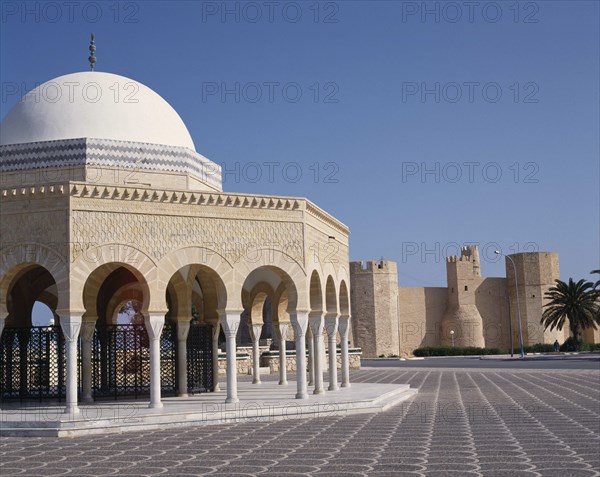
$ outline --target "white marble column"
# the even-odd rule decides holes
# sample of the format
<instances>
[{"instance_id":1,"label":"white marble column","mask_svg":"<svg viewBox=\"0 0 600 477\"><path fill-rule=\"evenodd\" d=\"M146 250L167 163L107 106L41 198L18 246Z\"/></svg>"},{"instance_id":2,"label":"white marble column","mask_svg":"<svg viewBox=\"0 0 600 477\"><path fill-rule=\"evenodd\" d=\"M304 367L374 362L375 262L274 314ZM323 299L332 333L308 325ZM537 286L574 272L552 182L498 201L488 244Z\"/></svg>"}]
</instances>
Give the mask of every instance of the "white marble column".
<instances>
[{"instance_id":1,"label":"white marble column","mask_svg":"<svg viewBox=\"0 0 600 477\"><path fill-rule=\"evenodd\" d=\"M145 325L148 333L150 345L150 408L162 408L163 406L161 399L160 352L160 337L164 326L166 310L165 312L150 312L145 317Z\"/></svg>"},{"instance_id":2,"label":"white marble column","mask_svg":"<svg viewBox=\"0 0 600 477\"><path fill-rule=\"evenodd\" d=\"M324 394L323 379L323 358L322 354L323 348L323 332L324 322L322 313L309 314L309 325L311 329L313 340L314 355L313 359L314 371L314 394Z\"/></svg>"},{"instance_id":3,"label":"white marble column","mask_svg":"<svg viewBox=\"0 0 600 477\"><path fill-rule=\"evenodd\" d=\"M178 364L177 369L178 374L177 378L178 388L178 396L183 398L188 397L187 364L187 340L190 328L191 316L187 317L178 317L177 322L177 357Z\"/></svg>"},{"instance_id":4,"label":"white marble column","mask_svg":"<svg viewBox=\"0 0 600 477\"><path fill-rule=\"evenodd\" d=\"M350 387L349 368L348 338L349 327L350 323L350 317L341 315L339 319L339 323L338 327L340 335L341 343L341 370L342 378L341 387Z\"/></svg>"},{"instance_id":5,"label":"white marble column","mask_svg":"<svg viewBox=\"0 0 600 477\"><path fill-rule=\"evenodd\" d=\"M220 313L220 322L226 337L227 372L227 394L226 403L235 403L239 402L237 391L237 369L236 356L237 352L236 337L240 322L242 310L239 311L229 310Z\"/></svg>"},{"instance_id":6,"label":"white marble column","mask_svg":"<svg viewBox=\"0 0 600 477\"><path fill-rule=\"evenodd\" d=\"M250 337L252 341L253 358L252 363L252 369L253 379L252 384L261 384L260 371L260 356L259 341L263 325L262 323L258 324L253 324L249 322L248 325Z\"/></svg>"},{"instance_id":7,"label":"white marble column","mask_svg":"<svg viewBox=\"0 0 600 477\"><path fill-rule=\"evenodd\" d=\"M308 351L308 371L309 379L308 386L314 386L314 342L312 334L309 326L307 331Z\"/></svg>"},{"instance_id":8,"label":"white marble column","mask_svg":"<svg viewBox=\"0 0 600 477\"><path fill-rule=\"evenodd\" d=\"M81 349L82 394L81 398L82 402L89 403L93 401L92 392L92 378L93 374L92 363L92 344L97 318L97 316L90 316L86 314L83 318L80 332L82 344Z\"/></svg>"},{"instance_id":9,"label":"white marble column","mask_svg":"<svg viewBox=\"0 0 600 477\"><path fill-rule=\"evenodd\" d=\"M219 378L219 361L218 363L219 355L219 347L220 323L218 322L213 325L212 339L213 373L213 392L217 392L220 391Z\"/></svg>"},{"instance_id":10,"label":"white marble column","mask_svg":"<svg viewBox=\"0 0 600 477\"><path fill-rule=\"evenodd\" d=\"M325 327L328 339L329 375L329 384L328 391L334 391L339 389L337 381L337 364L336 341L338 325L338 313L333 314L327 314L325 318Z\"/></svg>"},{"instance_id":11,"label":"white marble column","mask_svg":"<svg viewBox=\"0 0 600 477\"><path fill-rule=\"evenodd\" d=\"M81 326L83 313L60 313L60 324L65 338L66 356L66 404L65 413L74 416L79 414L78 399L78 342Z\"/></svg>"},{"instance_id":12,"label":"white marble column","mask_svg":"<svg viewBox=\"0 0 600 477\"><path fill-rule=\"evenodd\" d=\"M308 325L308 312L302 311L296 311L289 314L294 333L296 350L297 387L296 399L308 399L306 373L306 349L305 345L306 333Z\"/></svg>"},{"instance_id":13,"label":"white marble column","mask_svg":"<svg viewBox=\"0 0 600 477\"><path fill-rule=\"evenodd\" d=\"M287 366L286 347L286 343L288 327L288 323L277 323L274 327L278 339L279 345L279 385L287 385Z\"/></svg>"}]
</instances>

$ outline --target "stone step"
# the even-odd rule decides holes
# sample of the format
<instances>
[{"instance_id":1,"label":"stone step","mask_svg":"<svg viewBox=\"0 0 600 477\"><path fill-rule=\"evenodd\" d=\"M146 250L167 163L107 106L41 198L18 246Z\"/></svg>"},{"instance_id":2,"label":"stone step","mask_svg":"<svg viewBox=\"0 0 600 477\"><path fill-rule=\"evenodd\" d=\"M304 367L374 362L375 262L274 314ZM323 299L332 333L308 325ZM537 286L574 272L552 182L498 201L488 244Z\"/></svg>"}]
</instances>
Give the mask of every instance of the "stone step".
<instances>
[{"instance_id":1,"label":"stone step","mask_svg":"<svg viewBox=\"0 0 600 477\"><path fill-rule=\"evenodd\" d=\"M245 422L267 421L381 412L412 397L418 391L406 385L363 383L352 383L351 387L316 395L310 394L307 400L294 400L295 386L292 380L288 386L280 386L275 382L264 382L260 384L238 383L240 402L235 404L224 404L226 390L182 398L164 398L164 408L149 410L147 402L129 401L102 402L81 406L81 413L74 418L62 413L62 406L40 406L36 408L4 408L0 410L0 436L72 437L84 435L141 431L193 425L204 425Z\"/></svg>"}]
</instances>

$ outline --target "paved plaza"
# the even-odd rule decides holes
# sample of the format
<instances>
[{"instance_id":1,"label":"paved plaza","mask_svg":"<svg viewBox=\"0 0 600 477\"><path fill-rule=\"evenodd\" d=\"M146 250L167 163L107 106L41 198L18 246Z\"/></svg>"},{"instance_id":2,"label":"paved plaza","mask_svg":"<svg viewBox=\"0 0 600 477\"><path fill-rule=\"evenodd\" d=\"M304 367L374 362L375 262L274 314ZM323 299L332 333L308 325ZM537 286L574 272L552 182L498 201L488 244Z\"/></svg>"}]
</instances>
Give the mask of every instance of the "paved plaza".
<instances>
[{"instance_id":1,"label":"paved plaza","mask_svg":"<svg viewBox=\"0 0 600 477\"><path fill-rule=\"evenodd\" d=\"M396 366L370 367L352 373L352 381L367 383L406 383L419 388L419 393L409 400L380 413L340 416L321 415L313 418L194 427L72 438L0 438L0 476L5 477L19 475L31 477L57 475L84 476L197 476L274 475L385 476L419 475L460 476L600 476L600 371L597 365L587 370L573 361L568 369L510 369L510 363L498 362L498 368L442 368L443 361L436 361L436 367L410 367L410 362L398 362Z\"/></svg>"}]
</instances>

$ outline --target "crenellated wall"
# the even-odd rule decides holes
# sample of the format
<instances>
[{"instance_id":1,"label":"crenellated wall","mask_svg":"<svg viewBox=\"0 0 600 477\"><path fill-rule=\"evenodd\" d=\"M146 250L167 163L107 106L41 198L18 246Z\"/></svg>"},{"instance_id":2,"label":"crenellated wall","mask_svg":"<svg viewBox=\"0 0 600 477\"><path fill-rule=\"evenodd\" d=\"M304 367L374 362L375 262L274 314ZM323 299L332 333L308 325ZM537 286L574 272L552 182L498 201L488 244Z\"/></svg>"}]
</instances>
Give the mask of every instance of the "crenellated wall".
<instances>
[{"instance_id":1,"label":"crenellated wall","mask_svg":"<svg viewBox=\"0 0 600 477\"><path fill-rule=\"evenodd\" d=\"M451 345L507 349L519 346L519 337L514 275L511 262L507 258L507 278L482 277L477 246L468 246L461 249L461 255L448 257L446 261L447 287L401 288L392 290L393 284L397 283L395 262L351 262L352 325L355 332L355 344L365 349L365 356L395 355L410 356L416 348L427 346ZM544 294L559 276L557 253L540 252L511 255L517 267L517 279L519 283L523 340L525 346L540 343L553 343L556 338L562 343L568 336L568 328L558 332L544 331L540 321L543 310ZM592 331L585 336L586 340L593 341L597 338Z\"/></svg>"}]
</instances>

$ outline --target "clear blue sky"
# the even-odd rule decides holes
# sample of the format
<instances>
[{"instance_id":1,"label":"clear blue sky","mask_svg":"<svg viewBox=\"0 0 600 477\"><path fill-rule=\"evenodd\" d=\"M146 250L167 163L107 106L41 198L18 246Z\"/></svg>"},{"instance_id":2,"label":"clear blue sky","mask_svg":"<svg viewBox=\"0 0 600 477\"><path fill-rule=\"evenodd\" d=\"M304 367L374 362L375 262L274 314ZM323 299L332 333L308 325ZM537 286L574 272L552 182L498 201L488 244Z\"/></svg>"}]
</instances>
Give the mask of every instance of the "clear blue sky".
<instances>
[{"instance_id":1,"label":"clear blue sky","mask_svg":"<svg viewBox=\"0 0 600 477\"><path fill-rule=\"evenodd\" d=\"M400 283L405 286L445 286L444 254L455 254L455 244L481 243L483 275L504 276L504 263L492 254L497 246L507 253L523 249L559 252L562 278L591 278L589 271L600 267L599 130L599 1L481 2L471 10L462 2L426 2L426 13L421 2L224 2L229 12L223 12L223 2L80 2L70 9L61 2L2 2L1 34L2 118L19 97L12 90L16 84L25 91L56 76L87 69L89 33L96 33L98 69L134 78L155 90L171 103L186 123L199 152L225 167L225 191L306 196L351 227L351 260L387 258L398 262Z\"/></svg>"}]
</instances>

